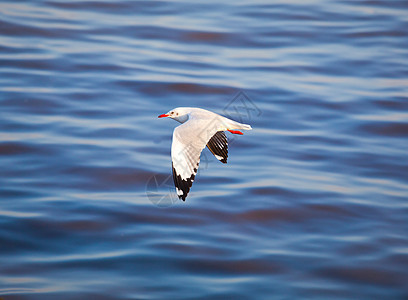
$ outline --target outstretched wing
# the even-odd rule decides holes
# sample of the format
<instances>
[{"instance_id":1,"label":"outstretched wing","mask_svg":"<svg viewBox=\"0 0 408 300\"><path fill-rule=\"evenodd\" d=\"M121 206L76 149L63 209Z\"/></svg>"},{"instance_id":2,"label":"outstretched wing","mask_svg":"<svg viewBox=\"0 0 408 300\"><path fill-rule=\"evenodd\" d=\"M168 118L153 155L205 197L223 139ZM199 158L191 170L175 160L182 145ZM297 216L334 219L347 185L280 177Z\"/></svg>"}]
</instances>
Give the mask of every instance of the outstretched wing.
<instances>
[{"instance_id":1,"label":"outstretched wing","mask_svg":"<svg viewBox=\"0 0 408 300\"><path fill-rule=\"evenodd\" d=\"M211 138L208 142L207 145L208 149L212 152L217 159L223 163L227 163L228 153L228 141L226 136L224 132L222 131L217 131Z\"/></svg>"},{"instance_id":2,"label":"outstretched wing","mask_svg":"<svg viewBox=\"0 0 408 300\"><path fill-rule=\"evenodd\" d=\"M218 124L209 123L208 121L202 121L192 119L175 128L173 135L172 149L171 149L173 177L178 197L184 201L188 194L196 176L200 160L200 155L203 149L212 136L218 131Z\"/></svg>"}]
</instances>

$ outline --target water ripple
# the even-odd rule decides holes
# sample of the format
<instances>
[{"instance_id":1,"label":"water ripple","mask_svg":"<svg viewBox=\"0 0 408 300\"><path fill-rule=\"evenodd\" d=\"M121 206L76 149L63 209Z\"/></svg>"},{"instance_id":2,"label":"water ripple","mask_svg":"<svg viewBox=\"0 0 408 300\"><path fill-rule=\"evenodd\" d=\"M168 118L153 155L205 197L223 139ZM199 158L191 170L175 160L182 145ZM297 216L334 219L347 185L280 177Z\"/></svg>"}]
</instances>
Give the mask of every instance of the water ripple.
<instances>
[{"instance_id":1,"label":"water ripple","mask_svg":"<svg viewBox=\"0 0 408 300\"><path fill-rule=\"evenodd\" d=\"M34 2L3 1L0 16L0 101L3 107L0 122L0 296L9 299L246 299L297 298L328 299L405 299L407 295L407 241L408 190L406 138L408 129L407 1L324 1L272 3L242 0L229 3L214 2L196 3L160 1L84 1L42 0ZM171 182L170 144L174 122L156 119L158 115L178 106L203 107L252 125L253 130L240 137L229 135L229 163L222 165L205 148L194 185L186 202L178 201Z\"/></svg>"}]
</instances>

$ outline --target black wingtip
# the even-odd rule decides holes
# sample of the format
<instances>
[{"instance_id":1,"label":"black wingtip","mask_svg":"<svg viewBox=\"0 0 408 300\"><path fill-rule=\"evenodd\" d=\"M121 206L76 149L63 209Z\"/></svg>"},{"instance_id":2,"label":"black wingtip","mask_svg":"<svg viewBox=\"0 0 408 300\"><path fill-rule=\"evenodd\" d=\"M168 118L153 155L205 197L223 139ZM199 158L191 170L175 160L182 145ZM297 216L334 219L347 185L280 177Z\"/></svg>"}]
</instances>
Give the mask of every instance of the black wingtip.
<instances>
[{"instance_id":1,"label":"black wingtip","mask_svg":"<svg viewBox=\"0 0 408 300\"><path fill-rule=\"evenodd\" d=\"M193 173L191 177L186 180L182 179L180 175L178 175L173 165L172 167L174 184L175 184L177 194L178 198L184 201L185 201L186 198L189 192L193 182L195 178L195 174ZM194 172L197 173L197 168L194 168ZM180 193L182 194L180 196L179 192ZM197 166L198 167L198 163Z\"/></svg>"}]
</instances>

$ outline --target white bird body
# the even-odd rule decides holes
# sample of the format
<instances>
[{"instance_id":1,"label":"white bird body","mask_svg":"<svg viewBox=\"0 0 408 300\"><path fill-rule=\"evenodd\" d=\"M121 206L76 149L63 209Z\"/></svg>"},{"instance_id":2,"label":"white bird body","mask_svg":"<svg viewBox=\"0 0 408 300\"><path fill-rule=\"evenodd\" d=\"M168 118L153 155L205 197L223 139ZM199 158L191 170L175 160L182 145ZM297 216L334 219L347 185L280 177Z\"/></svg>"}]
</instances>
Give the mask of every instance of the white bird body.
<instances>
[{"instance_id":1,"label":"white bird body","mask_svg":"<svg viewBox=\"0 0 408 300\"><path fill-rule=\"evenodd\" d=\"M240 123L206 110L199 108L181 107L172 110L166 114L160 115L159 118L164 117L169 117L183 124L174 129L171 151L173 170L173 177L177 194L180 199L185 200L194 180L198 167L200 159L200 154L206 145L220 162L226 163L228 155L228 141L223 131L229 131L235 134L243 134L236 129L252 130L250 125Z\"/></svg>"}]
</instances>

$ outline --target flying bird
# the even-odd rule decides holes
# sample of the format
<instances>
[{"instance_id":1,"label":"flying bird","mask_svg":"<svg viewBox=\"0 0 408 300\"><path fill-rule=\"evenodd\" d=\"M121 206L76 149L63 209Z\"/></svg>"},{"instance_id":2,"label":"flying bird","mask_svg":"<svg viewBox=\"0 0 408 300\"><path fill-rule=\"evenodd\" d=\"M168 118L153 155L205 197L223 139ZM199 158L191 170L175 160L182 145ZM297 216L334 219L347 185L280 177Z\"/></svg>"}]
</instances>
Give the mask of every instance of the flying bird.
<instances>
[{"instance_id":1,"label":"flying bird","mask_svg":"<svg viewBox=\"0 0 408 300\"><path fill-rule=\"evenodd\" d=\"M228 141L224 131L228 131L233 134L243 134L240 130L252 130L251 126L237 122L212 112L201 108L180 107L172 110L165 114L158 115L158 118L169 117L183 124L174 128L171 151L173 179L178 197L184 201L186 198L194 181L198 168L200 160L200 154L206 145L217 159L223 163L227 163L228 153Z\"/></svg>"}]
</instances>

